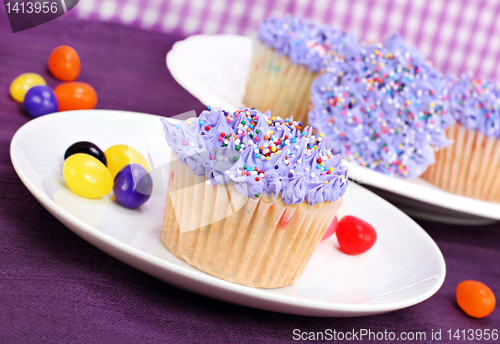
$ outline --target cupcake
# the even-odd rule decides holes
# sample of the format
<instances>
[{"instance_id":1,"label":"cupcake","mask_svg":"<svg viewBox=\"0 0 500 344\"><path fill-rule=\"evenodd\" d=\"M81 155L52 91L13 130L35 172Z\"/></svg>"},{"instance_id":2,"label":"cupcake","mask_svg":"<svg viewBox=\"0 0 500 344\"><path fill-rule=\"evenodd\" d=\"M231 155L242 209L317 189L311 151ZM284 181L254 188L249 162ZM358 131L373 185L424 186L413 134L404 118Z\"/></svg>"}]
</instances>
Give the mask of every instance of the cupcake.
<instances>
[{"instance_id":1,"label":"cupcake","mask_svg":"<svg viewBox=\"0 0 500 344\"><path fill-rule=\"evenodd\" d=\"M500 202L500 85L492 82L483 82L474 79L469 75L465 75L451 81L450 94L450 110L457 123L449 128L447 132L449 138L455 141L454 145L437 153L436 162L422 177L431 183L452 193L487 201Z\"/></svg>"},{"instance_id":2,"label":"cupcake","mask_svg":"<svg viewBox=\"0 0 500 344\"><path fill-rule=\"evenodd\" d=\"M163 120L167 141L172 150L172 159L170 165L168 193L161 238L166 247L175 255L195 268L222 279L251 287L272 288L287 286L295 282L300 276L340 206L347 186L347 168L341 165L341 158L327 150L322 135L314 136L309 128L302 129L293 119L271 118L269 111L263 114L254 109L242 109L232 113L216 108L210 109L199 116L179 123L172 123L167 119Z\"/></svg>"},{"instance_id":3,"label":"cupcake","mask_svg":"<svg viewBox=\"0 0 500 344\"><path fill-rule=\"evenodd\" d=\"M305 122L307 118L307 113L310 96L310 87L312 82L325 65L325 61L342 61L341 55L346 44L355 44L355 39L353 35L343 33L339 30L323 25L317 25L308 20L288 15L286 16L272 16L260 23L258 38L253 41L253 54L251 68L243 102L247 106L269 109L273 114L285 117L293 117L295 120Z\"/></svg>"},{"instance_id":4,"label":"cupcake","mask_svg":"<svg viewBox=\"0 0 500 344\"><path fill-rule=\"evenodd\" d=\"M345 64L331 63L323 74L312 83L311 108L308 114L310 126L323 132L331 149L351 162L392 176L409 177L418 177L431 165L435 162L435 150L445 147L452 142L447 139L445 130L455 122L448 110L448 91L446 78L432 68L415 48L405 46L399 34L393 34L385 42L366 46L352 46L345 50Z\"/></svg>"}]
</instances>

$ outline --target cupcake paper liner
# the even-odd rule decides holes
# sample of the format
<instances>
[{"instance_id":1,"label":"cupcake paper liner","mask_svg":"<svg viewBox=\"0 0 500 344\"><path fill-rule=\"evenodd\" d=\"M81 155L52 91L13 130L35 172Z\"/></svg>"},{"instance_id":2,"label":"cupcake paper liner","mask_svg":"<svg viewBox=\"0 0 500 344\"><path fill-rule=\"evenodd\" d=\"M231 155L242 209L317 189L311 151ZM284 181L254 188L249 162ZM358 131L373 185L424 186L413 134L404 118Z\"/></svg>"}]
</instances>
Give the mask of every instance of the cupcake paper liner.
<instances>
[{"instance_id":1,"label":"cupcake paper liner","mask_svg":"<svg viewBox=\"0 0 500 344\"><path fill-rule=\"evenodd\" d=\"M170 165L170 178L164 219L162 229L162 241L172 253L192 266L221 279L251 287L270 288L282 287L292 284L299 278L342 203L342 197L334 202L325 202L312 206L305 202L294 205L286 205L279 195L274 203L272 198L263 196L253 199L240 195L232 182L216 186L208 184L205 176L198 177L184 164L175 159Z\"/></svg>"},{"instance_id":2,"label":"cupcake paper liner","mask_svg":"<svg viewBox=\"0 0 500 344\"><path fill-rule=\"evenodd\" d=\"M310 98L312 81L319 75L310 71L306 67L291 62L289 58L278 53L273 49L268 47L258 39L253 40L253 53L250 73L243 102L247 106L261 109L270 110L273 116L279 116L286 118L293 116L293 119L307 124L307 116Z\"/></svg>"},{"instance_id":3,"label":"cupcake paper liner","mask_svg":"<svg viewBox=\"0 0 500 344\"><path fill-rule=\"evenodd\" d=\"M447 136L456 142L448 148L438 151L436 155L436 163L430 167L422 176L423 179L449 192L464 196L492 202L500 202L500 140L493 137L489 137L475 130L470 130L459 124L455 124L447 130Z\"/></svg>"}]
</instances>

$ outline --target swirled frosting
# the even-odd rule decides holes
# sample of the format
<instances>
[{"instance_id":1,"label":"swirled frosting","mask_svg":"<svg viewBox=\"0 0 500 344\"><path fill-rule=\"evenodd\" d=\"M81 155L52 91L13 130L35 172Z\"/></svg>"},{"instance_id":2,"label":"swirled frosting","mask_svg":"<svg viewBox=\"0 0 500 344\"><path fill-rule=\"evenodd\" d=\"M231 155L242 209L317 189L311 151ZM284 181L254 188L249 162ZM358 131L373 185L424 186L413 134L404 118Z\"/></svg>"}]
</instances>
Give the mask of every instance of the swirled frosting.
<instances>
[{"instance_id":1,"label":"swirled frosting","mask_svg":"<svg viewBox=\"0 0 500 344\"><path fill-rule=\"evenodd\" d=\"M450 105L453 116L457 122L469 129L478 131L488 136L500 138L500 84L489 81L482 82L481 80L473 79L470 74L465 74L458 78L452 78L450 90Z\"/></svg>"},{"instance_id":2,"label":"swirled frosting","mask_svg":"<svg viewBox=\"0 0 500 344\"><path fill-rule=\"evenodd\" d=\"M270 111L263 114L254 109L243 108L233 113L217 108L209 108L201 113L198 118L192 118L180 123L174 123L166 119L162 119L168 144L181 162L186 164L198 176L206 176L209 183L214 185L225 184L233 180L238 193L255 199L265 194L276 198L280 193L285 204L296 204L307 201L311 206L324 201L333 202L344 194L347 186L347 168L341 164L341 157L326 149L323 134L315 136L309 127L302 129L303 123L278 117L270 117Z\"/></svg>"},{"instance_id":3,"label":"swirled frosting","mask_svg":"<svg viewBox=\"0 0 500 344\"><path fill-rule=\"evenodd\" d=\"M278 53L289 57L292 62L300 65L304 65L313 72L319 72L325 65L329 61L338 61L342 60L342 54L345 46L356 42L355 36L325 25L316 25L309 20L296 16L287 15L283 16L276 15L268 18L260 23L259 30L259 38L269 47L275 49Z\"/></svg>"},{"instance_id":4,"label":"swirled frosting","mask_svg":"<svg viewBox=\"0 0 500 344\"><path fill-rule=\"evenodd\" d=\"M433 69L415 48L406 46L399 35L395 34L387 39L384 43L365 46L349 46L345 53L345 63L331 63L324 74L319 77L313 82L311 100L313 108L308 115L309 124L314 128L321 130L328 139L328 143L335 153L339 153L348 160L389 175L397 175L405 177L418 177L435 161L434 155L435 149L445 147L451 143L446 136L445 131L454 121L449 111L447 80L444 76Z\"/></svg>"}]
</instances>

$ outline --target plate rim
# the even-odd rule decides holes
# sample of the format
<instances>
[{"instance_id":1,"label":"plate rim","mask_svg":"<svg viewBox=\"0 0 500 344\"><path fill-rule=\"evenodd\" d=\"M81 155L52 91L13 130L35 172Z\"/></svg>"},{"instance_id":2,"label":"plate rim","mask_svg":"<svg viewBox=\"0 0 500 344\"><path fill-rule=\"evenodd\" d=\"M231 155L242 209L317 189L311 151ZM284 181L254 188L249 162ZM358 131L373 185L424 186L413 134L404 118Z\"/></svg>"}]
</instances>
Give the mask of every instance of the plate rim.
<instances>
[{"instance_id":1,"label":"plate rim","mask_svg":"<svg viewBox=\"0 0 500 344\"><path fill-rule=\"evenodd\" d=\"M355 164L350 162L344 161L350 167L350 174L349 178L362 180L365 184L380 188L386 191L425 203L442 207L451 210L480 217L484 217L489 219L500 220L500 203L489 202L476 199L451 193L437 187L427 187L413 183L411 181L400 178L391 177L384 174ZM199 34L190 36L175 43L172 49L167 53L166 58L167 68L178 83L201 102L205 105L208 103L215 103L210 98L203 94L199 94L194 84L189 80L187 80L172 67L172 61L175 61L174 55L181 45L194 43L198 40L209 39L223 39L227 37L235 38L235 36L239 37L242 41L252 39L247 36L228 34L211 35L207 34ZM235 108L234 104L228 104L230 109ZM425 181L421 178L413 178L416 180ZM408 189L413 194L408 194ZM375 178L370 179L370 175Z\"/></svg>"},{"instance_id":2,"label":"plate rim","mask_svg":"<svg viewBox=\"0 0 500 344\"><path fill-rule=\"evenodd\" d=\"M389 192L419 201L430 205L434 205L459 212L495 220L500 220L500 204L476 199L451 193L432 185L420 177L406 180L402 178L392 177L370 169L355 164L344 160L344 164L348 165L350 176L354 181L359 180L361 184L365 184L379 188ZM411 180L428 183L431 187L422 186L411 182ZM466 203L470 203L475 206L475 210L468 209ZM376 178L370 178L371 173L376 174ZM414 195L415 191L421 193L420 195ZM488 211L489 207L498 208ZM408 191L414 192L408 195ZM435 199L442 199L439 202ZM458 206L456 205L458 200Z\"/></svg>"},{"instance_id":3,"label":"plate rim","mask_svg":"<svg viewBox=\"0 0 500 344\"><path fill-rule=\"evenodd\" d=\"M253 307L248 302L239 304L248 307L283 313L307 316L338 317L338 315L325 315L325 313L347 313L341 316L364 316L389 312L415 305L428 299L440 289L446 277L446 266L444 258L439 247L426 231L412 219L396 207L379 196L361 186L355 184L365 192L371 193L388 206L399 212L416 225L420 229L420 233L439 254L438 267L441 272L434 286L421 295L406 300L379 304L351 304L327 302L316 300L293 298L283 295L262 292L259 288L253 288L229 282L210 275L187 269L141 251L99 231L63 209L36 187L26 175L17 161L15 150L24 132L42 121L48 121L58 117L76 115L82 115L89 112L96 113L108 113L112 115L123 114L134 116L143 116L159 118L163 116L117 110L79 110L47 115L29 121L17 130L11 141L10 148L11 161L16 172L23 183L38 202L66 227L81 238L104 252L129 265L169 284L192 291L189 287L169 282L159 276L151 270L158 268L168 274L172 273L190 282L200 283L204 286L209 286L232 294L231 301L234 297L255 298L269 302L269 307ZM275 304L292 307L286 311L277 311L272 309ZM308 311L324 314L322 315L304 314ZM227 300L209 296L216 299L227 302ZM147 269L137 266L146 265Z\"/></svg>"},{"instance_id":4,"label":"plate rim","mask_svg":"<svg viewBox=\"0 0 500 344\"><path fill-rule=\"evenodd\" d=\"M191 90L197 90L196 83L187 82L183 79L181 83L182 76L181 79L175 68L170 68L169 65L175 64L175 57L170 53L179 50L182 45L187 41L194 41L208 37L215 39L222 39L226 38L239 39L244 38L250 40L252 39L247 36L243 36L235 34L199 34L195 35L192 35L185 38L174 43L171 49L167 52L166 57L166 62L167 68L170 73L176 82L177 82L192 95L199 100L202 104L207 105L208 100L199 92L192 92ZM224 107L231 111L235 111L239 109L239 107L235 107L231 104L222 99L218 98L216 102L210 101L211 103L215 103L220 104L216 106ZM194 94L198 93L198 95Z\"/></svg>"}]
</instances>

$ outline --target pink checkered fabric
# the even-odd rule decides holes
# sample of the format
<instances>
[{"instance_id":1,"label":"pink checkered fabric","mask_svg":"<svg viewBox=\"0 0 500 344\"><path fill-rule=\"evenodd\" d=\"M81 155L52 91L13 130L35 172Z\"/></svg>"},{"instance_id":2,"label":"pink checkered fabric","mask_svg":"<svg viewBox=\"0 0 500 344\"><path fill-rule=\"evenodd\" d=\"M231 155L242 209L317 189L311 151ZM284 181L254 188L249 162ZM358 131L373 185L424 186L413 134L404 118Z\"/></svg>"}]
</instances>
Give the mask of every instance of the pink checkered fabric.
<instances>
[{"instance_id":1,"label":"pink checkered fabric","mask_svg":"<svg viewBox=\"0 0 500 344\"><path fill-rule=\"evenodd\" d=\"M380 40L398 30L406 42L419 48L437 69L445 73L458 73L471 70L477 77L500 80L500 1L496 0L300 0L241 0L237 1L223 0L80 0L79 4L71 13L77 17L98 20L119 22L157 31L187 35L203 33L210 34L255 34L261 20L274 13L290 13L314 19L319 23L326 23L355 33L363 40Z\"/></svg>"}]
</instances>

